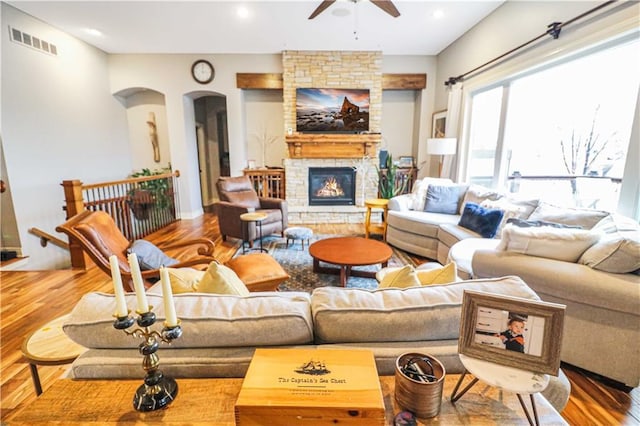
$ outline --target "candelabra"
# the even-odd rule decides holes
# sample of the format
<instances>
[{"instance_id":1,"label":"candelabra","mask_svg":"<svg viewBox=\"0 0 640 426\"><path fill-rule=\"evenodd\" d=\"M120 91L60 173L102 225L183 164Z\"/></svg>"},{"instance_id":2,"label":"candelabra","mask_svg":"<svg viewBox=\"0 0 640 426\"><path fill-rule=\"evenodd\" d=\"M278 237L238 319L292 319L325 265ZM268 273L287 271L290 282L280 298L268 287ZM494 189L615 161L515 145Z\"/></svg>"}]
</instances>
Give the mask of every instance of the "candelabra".
<instances>
[{"instance_id":1,"label":"candelabra","mask_svg":"<svg viewBox=\"0 0 640 426\"><path fill-rule=\"evenodd\" d=\"M156 315L152 311L153 306L149 306L149 312L142 312L136 311L139 317L135 318L130 315L120 317L115 315L116 319L113 325L116 329L122 330L128 335L138 338L142 338L143 342L139 346L139 351L144 356L142 365L146 373L143 384L137 390L133 399L134 408L139 411L151 411L166 407L174 400L178 392L178 385L173 378L165 377L159 368L159 358L156 353L161 342L170 343L181 336L182 329L179 323L174 326L164 326L161 332L151 330L151 326L156 323ZM139 327L131 331L126 330L134 325L135 322Z\"/></svg>"}]
</instances>

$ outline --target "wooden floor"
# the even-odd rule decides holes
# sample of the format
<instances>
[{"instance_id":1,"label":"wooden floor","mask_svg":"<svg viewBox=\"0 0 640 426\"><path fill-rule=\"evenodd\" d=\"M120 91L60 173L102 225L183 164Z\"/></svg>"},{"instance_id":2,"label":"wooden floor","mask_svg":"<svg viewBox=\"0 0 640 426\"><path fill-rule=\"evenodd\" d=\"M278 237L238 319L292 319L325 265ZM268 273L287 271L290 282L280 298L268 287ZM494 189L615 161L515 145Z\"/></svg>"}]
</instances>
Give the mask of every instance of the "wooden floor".
<instances>
[{"instance_id":1,"label":"wooden floor","mask_svg":"<svg viewBox=\"0 0 640 426\"><path fill-rule=\"evenodd\" d=\"M21 356L20 347L25 336L50 320L68 312L83 294L92 291L112 292L110 277L92 265L87 271L0 272L1 302L0 324L1 352L1 417L2 422L15 410L36 400L28 365ZM562 415L570 425L640 425L640 387L628 393L618 390L574 369L562 367L572 384L571 398ZM233 240L223 243L220 238L216 218L209 213L195 220L183 220L160 231L147 239L158 244L167 241L206 236L216 242L216 256L222 261L229 260L239 244ZM318 233L364 233L363 225L358 224L340 225L325 224L311 227ZM44 391L65 371L65 367L41 366L39 370Z\"/></svg>"}]
</instances>

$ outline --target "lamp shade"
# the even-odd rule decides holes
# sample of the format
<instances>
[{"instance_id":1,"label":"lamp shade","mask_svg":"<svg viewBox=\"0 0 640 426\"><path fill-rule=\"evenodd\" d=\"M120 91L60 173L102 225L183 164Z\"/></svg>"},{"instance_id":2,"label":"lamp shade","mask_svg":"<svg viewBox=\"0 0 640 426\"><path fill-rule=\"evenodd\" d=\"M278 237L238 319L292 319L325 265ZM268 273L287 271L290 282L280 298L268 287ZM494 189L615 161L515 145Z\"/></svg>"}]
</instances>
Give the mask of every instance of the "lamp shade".
<instances>
[{"instance_id":1,"label":"lamp shade","mask_svg":"<svg viewBox=\"0 0 640 426\"><path fill-rule=\"evenodd\" d=\"M457 138L428 138L427 141L427 154L434 155L452 155L456 153L457 142Z\"/></svg>"}]
</instances>

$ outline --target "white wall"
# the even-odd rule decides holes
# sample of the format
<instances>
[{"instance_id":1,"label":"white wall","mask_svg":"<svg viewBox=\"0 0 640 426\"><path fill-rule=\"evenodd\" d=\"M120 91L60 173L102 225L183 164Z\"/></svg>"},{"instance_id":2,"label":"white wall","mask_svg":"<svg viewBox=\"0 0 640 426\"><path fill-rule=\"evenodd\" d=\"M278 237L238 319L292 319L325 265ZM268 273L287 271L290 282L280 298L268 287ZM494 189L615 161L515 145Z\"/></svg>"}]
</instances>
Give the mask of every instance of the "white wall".
<instances>
[{"instance_id":1,"label":"white wall","mask_svg":"<svg viewBox=\"0 0 640 426\"><path fill-rule=\"evenodd\" d=\"M28 233L28 229L34 227L64 239L64 235L55 232L55 227L65 221L65 214L62 210L64 195L60 184L63 180L76 179L89 183L124 178L131 170L125 109L111 94L108 83L106 54L21 12L2 2L2 75L1 122L3 146L23 254L30 259L24 268L29 270L48 269L69 265L69 256L67 251L54 246L41 247L39 238ZM52 56L13 42L7 37L9 25L57 45L58 55Z\"/></svg>"},{"instance_id":2,"label":"white wall","mask_svg":"<svg viewBox=\"0 0 640 426\"><path fill-rule=\"evenodd\" d=\"M437 62L434 56L418 56L384 55L383 60L383 73L427 73L426 89L419 91L383 91L382 135L383 143L396 158L402 155L411 155L415 157L419 177L430 175L430 171L434 164L437 170L437 160L426 155L426 139L430 136L431 118L434 111L433 105L436 91L436 82Z\"/></svg>"},{"instance_id":3,"label":"white wall","mask_svg":"<svg viewBox=\"0 0 640 426\"><path fill-rule=\"evenodd\" d=\"M283 159L288 158L288 150L282 130L284 125L283 90L246 90L244 94L244 101L247 139L248 143L247 160L254 159L257 167L265 166L283 166Z\"/></svg>"}]
</instances>

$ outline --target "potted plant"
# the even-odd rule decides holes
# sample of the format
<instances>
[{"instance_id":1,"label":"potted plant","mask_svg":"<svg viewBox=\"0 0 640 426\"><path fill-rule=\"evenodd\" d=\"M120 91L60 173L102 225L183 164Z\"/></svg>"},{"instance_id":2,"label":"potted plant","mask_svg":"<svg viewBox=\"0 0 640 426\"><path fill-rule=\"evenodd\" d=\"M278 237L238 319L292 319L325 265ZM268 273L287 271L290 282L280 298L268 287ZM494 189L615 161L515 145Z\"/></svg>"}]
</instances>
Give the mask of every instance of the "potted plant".
<instances>
[{"instance_id":1,"label":"potted plant","mask_svg":"<svg viewBox=\"0 0 640 426\"><path fill-rule=\"evenodd\" d=\"M378 189L380 198L389 199L404 192L407 185L407 179L402 179L399 185L396 183L396 179L398 166L394 164L392 155L390 153L386 159L385 168L377 168L378 176Z\"/></svg>"},{"instance_id":2,"label":"potted plant","mask_svg":"<svg viewBox=\"0 0 640 426\"><path fill-rule=\"evenodd\" d=\"M166 209L172 207L173 199L168 179L157 179L137 183L135 188L129 190L129 198L127 202L137 220L145 220L149 218L151 210L154 206L159 209ZM166 173L168 170L158 170L152 171L144 167L142 171L133 173L131 177L136 178L136 177L160 175Z\"/></svg>"}]
</instances>

